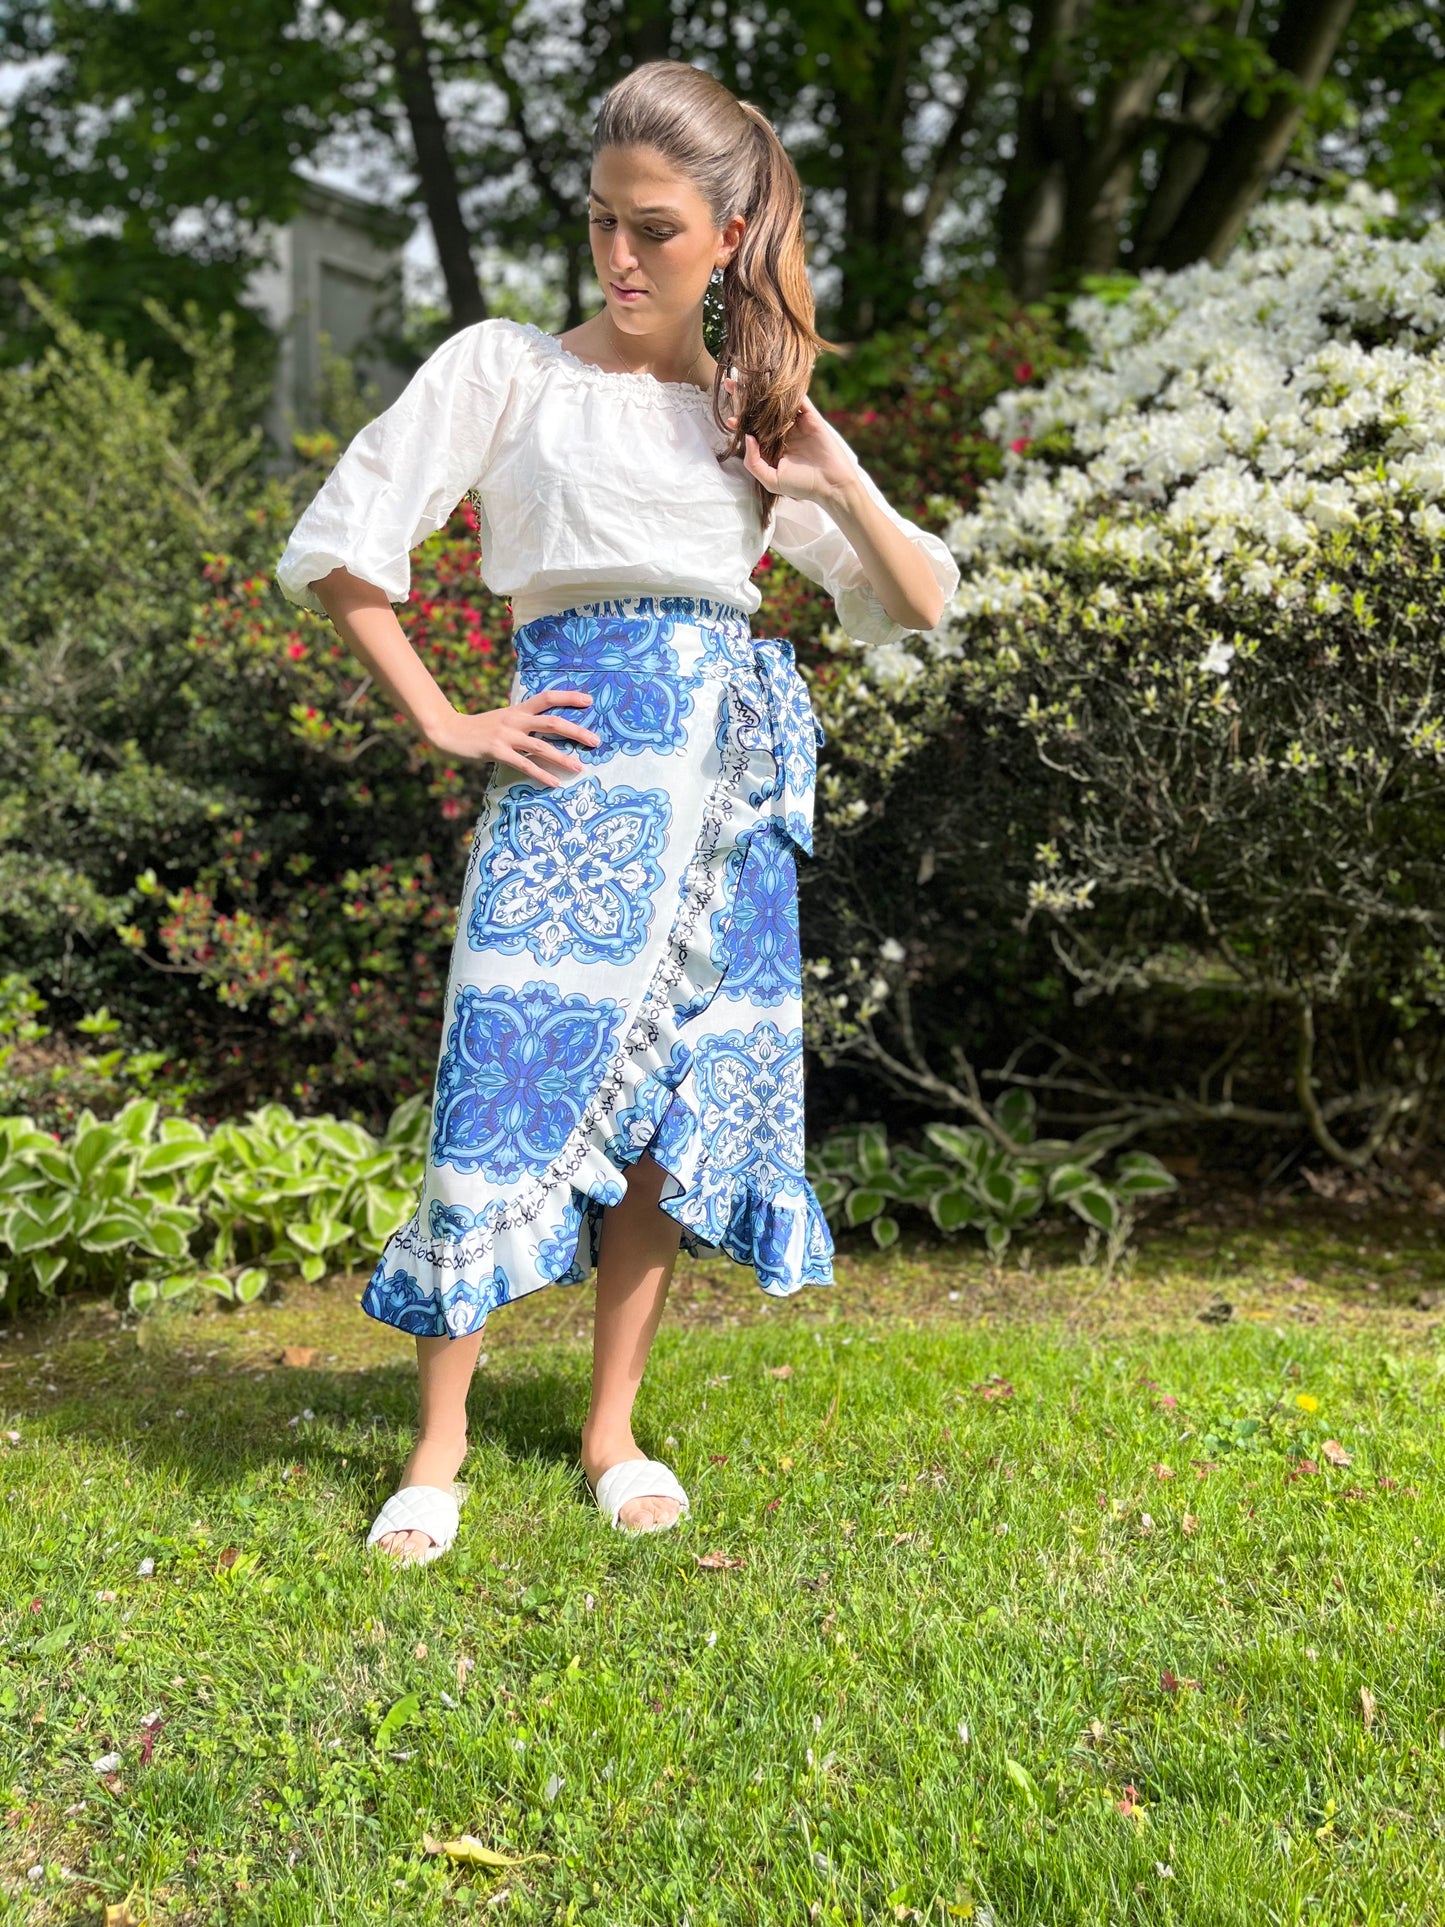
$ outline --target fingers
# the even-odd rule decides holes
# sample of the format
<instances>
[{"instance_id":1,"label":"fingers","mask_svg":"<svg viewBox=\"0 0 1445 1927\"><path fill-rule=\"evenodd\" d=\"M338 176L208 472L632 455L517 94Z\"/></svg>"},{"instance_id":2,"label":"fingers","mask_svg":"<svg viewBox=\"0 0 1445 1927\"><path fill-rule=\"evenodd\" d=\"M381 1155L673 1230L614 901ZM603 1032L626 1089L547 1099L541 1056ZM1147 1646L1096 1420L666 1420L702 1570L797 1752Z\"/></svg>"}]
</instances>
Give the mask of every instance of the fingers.
<instances>
[{"instance_id":1,"label":"fingers","mask_svg":"<svg viewBox=\"0 0 1445 1927\"><path fill-rule=\"evenodd\" d=\"M498 759L516 770L525 778L546 787L559 787L562 779L547 774L531 762L527 756L519 751L514 751Z\"/></svg>"},{"instance_id":2,"label":"fingers","mask_svg":"<svg viewBox=\"0 0 1445 1927\"><path fill-rule=\"evenodd\" d=\"M544 743L524 739L525 745L510 746L499 759L519 769L525 776L547 787L558 787L564 779L564 775L553 775L541 765L539 759L545 755L555 758L562 766L566 776L578 772L582 766L579 760Z\"/></svg>"},{"instance_id":3,"label":"fingers","mask_svg":"<svg viewBox=\"0 0 1445 1927\"><path fill-rule=\"evenodd\" d=\"M561 703L586 706L590 706L594 699L591 694L578 690L549 690L539 691L523 699L514 706L519 708L534 709L543 706Z\"/></svg>"},{"instance_id":4,"label":"fingers","mask_svg":"<svg viewBox=\"0 0 1445 1927\"><path fill-rule=\"evenodd\" d=\"M776 467L763 460L756 438L749 433L745 438L746 451L744 458L748 470L769 488L776 491L778 484L778 473Z\"/></svg>"},{"instance_id":5,"label":"fingers","mask_svg":"<svg viewBox=\"0 0 1445 1927\"><path fill-rule=\"evenodd\" d=\"M544 714L545 707L560 702L592 706L593 696L581 691L559 691L545 690L528 697L512 706L537 719L524 726L545 730L594 747L601 742L600 736L579 723L559 716Z\"/></svg>"},{"instance_id":6,"label":"fingers","mask_svg":"<svg viewBox=\"0 0 1445 1927\"><path fill-rule=\"evenodd\" d=\"M579 772L585 767L580 757L556 745L537 738L528 737L523 739L525 746L521 753L529 759L545 760L549 765L554 764L570 775Z\"/></svg>"},{"instance_id":7,"label":"fingers","mask_svg":"<svg viewBox=\"0 0 1445 1927\"><path fill-rule=\"evenodd\" d=\"M602 741L599 735L579 723L561 718L539 717L535 723L522 725L529 729L543 730L584 744L594 748Z\"/></svg>"}]
</instances>

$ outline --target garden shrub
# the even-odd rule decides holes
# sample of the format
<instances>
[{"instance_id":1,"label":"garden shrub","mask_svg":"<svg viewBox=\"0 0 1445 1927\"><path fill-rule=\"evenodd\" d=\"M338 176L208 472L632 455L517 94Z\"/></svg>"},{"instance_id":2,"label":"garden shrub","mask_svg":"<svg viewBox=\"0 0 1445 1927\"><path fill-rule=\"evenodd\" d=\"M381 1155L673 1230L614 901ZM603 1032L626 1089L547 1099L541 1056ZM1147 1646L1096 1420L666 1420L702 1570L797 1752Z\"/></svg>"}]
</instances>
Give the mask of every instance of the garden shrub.
<instances>
[{"instance_id":1,"label":"garden shrub","mask_svg":"<svg viewBox=\"0 0 1445 1927\"><path fill-rule=\"evenodd\" d=\"M333 1116L298 1117L277 1103L207 1129L191 1118L161 1116L157 1100L134 1097L107 1122L84 1110L70 1135L46 1132L27 1115L0 1116L0 1299L18 1309L78 1287L124 1289L131 1310L209 1293L241 1304L258 1298L277 1273L311 1281L348 1265L370 1269L377 1250L410 1213L421 1180L429 1121L422 1098L411 1098L393 1112L382 1136Z\"/></svg>"},{"instance_id":2,"label":"garden shrub","mask_svg":"<svg viewBox=\"0 0 1445 1927\"><path fill-rule=\"evenodd\" d=\"M1148 1201L1177 1190L1177 1181L1153 1156L1139 1151L1119 1153L1111 1174L1104 1173L1101 1162L1114 1147L1113 1135L1105 1126L1076 1140L1038 1138L1035 1133L1036 1105L1029 1092L1006 1090L992 1106L992 1130L937 1121L924 1127L928 1150L890 1145L885 1127L877 1123L830 1132L807 1160L819 1200L835 1229L870 1225L875 1243L885 1249L899 1239L898 1210L925 1212L945 1236L967 1229L981 1231L991 1260L1001 1261L1015 1233L1050 1211L1070 1211L1086 1225L1085 1262L1091 1262L1102 1237L1107 1271L1111 1273L1126 1249L1141 1209ZM1017 1148L1005 1149L1000 1136Z\"/></svg>"},{"instance_id":3,"label":"garden shrub","mask_svg":"<svg viewBox=\"0 0 1445 1927\"><path fill-rule=\"evenodd\" d=\"M1445 228L1402 233L1386 198L1358 189L1339 204L1267 203L1229 263L1147 275L1121 296L1082 298L1070 318L1093 346L1088 362L999 397L985 423L1008 452L1004 472L947 531L966 578L938 633L868 655L872 695L848 692L850 734L832 769L831 809L866 826L907 769L943 743L1026 746L1035 773L1020 787L1022 836L1000 849L1002 805L981 826L980 872L1007 880L1019 926L1043 935L1080 1001L1154 1012L1219 1053L1212 1066L1195 1048L1190 1087L1171 1087L1156 1053L1153 1078L1058 1055L1031 1081L1069 1103L1137 1121L1239 1120L1310 1138L1332 1158L1355 1163L1418 1146L1433 1125L1445 1004L1445 820L1439 806L1445 751L1440 603L1445 577ZM854 949L813 987L813 1008L840 1046L863 1050L936 1104L925 1070L973 1108L977 1086L956 1035L942 1071L909 1054L909 994L918 965L906 931Z\"/></svg>"},{"instance_id":4,"label":"garden shrub","mask_svg":"<svg viewBox=\"0 0 1445 1927\"><path fill-rule=\"evenodd\" d=\"M980 281L965 285L910 325L879 332L852 347L846 357L824 357L818 364L814 385L817 404L838 427L888 497L900 510L929 528L942 531L951 512L972 507L980 486L1002 473L1004 450L983 417L1000 393L1032 383L1073 359L1052 309L1042 304L1021 308L1002 285Z\"/></svg>"},{"instance_id":5,"label":"garden shrub","mask_svg":"<svg viewBox=\"0 0 1445 1927\"><path fill-rule=\"evenodd\" d=\"M187 387L158 390L148 373L47 308L55 342L32 368L0 371L0 401L9 429L0 453L0 512L11 535L0 568L0 932L7 966L48 1003L55 1035L48 1071L82 1070L74 1104L36 1072L23 1096L60 1122L108 1096L66 1036L91 1021L116 1026L132 1082L227 1110L281 1092L311 1103L325 1090L378 1112L429 1076L466 831L486 770L450 768L390 713L327 625L290 609L272 585L271 570L289 527L340 448L335 434L305 438L302 467L282 477L265 469L259 437L235 425L238 375L230 337L174 324L194 371ZM427 546L404 620L457 700L502 702L510 674L505 608L465 582L476 547L465 511Z\"/></svg>"}]
</instances>

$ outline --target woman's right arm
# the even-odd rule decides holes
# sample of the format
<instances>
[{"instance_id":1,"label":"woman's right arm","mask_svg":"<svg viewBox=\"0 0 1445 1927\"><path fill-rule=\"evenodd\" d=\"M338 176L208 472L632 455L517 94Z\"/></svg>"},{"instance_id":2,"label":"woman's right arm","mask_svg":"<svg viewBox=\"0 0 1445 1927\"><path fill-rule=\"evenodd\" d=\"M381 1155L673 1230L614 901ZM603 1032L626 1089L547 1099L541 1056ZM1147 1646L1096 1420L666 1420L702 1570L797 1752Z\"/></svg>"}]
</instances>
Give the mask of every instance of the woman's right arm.
<instances>
[{"instance_id":1,"label":"woman's right arm","mask_svg":"<svg viewBox=\"0 0 1445 1927\"><path fill-rule=\"evenodd\" d=\"M544 733L595 746L600 737L573 720L544 714L549 706L560 704L591 706L592 696L577 690L544 690L515 704L473 714L456 710L408 640L385 590L339 566L309 585L344 642L433 749L461 758L492 758L549 787L557 787L564 777L551 774L543 762L571 774L584 767L578 757L544 739Z\"/></svg>"}]
</instances>

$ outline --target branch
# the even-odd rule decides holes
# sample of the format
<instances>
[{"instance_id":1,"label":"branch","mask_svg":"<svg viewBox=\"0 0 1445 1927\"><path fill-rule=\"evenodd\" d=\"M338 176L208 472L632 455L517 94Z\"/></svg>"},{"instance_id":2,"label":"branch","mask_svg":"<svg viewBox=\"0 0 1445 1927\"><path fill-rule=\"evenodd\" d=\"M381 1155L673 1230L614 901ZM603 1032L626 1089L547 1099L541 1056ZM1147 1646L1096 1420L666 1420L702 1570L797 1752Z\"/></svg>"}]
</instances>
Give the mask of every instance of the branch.
<instances>
[{"instance_id":1,"label":"branch","mask_svg":"<svg viewBox=\"0 0 1445 1927\"><path fill-rule=\"evenodd\" d=\"M1288 0L1269 49L1278 82L1262 115L1252 115L1243 101L1235 106L1206 166L1154 258L1165 269L1179 269L1201 258L1220 262L1236 240L1251 210L1285 159L1310 97L1323 79L1358 0Z\"/></svg>"},{"instance_id":2,"label":"branch","mask_svg":"<svg viewBox=\"0 0 1445 1927\"><path fill-rule=\"evenodd\" d=\"M1376 1155L1390 1127L1403 1106L1403 1094L1397 1091L1388 1095L1364 1144L1355 1151L1349 1151L1334 1137L1320 1108L1313 1081L1313 1065L1316 1040L1313 1005L1301 998L1298 1009L1295 1085L1302 1113L1317 1144L1336 1162L1358 1171L1366 1168Z\"/></svg>"},{"instance_id":3,"label":"branch","mask_svg":"<svg viewBox=\"0 0 1445 1927\"><path fill-rule=\"evenodd\" d=\"M915 218L916 229L926 238L951 199L960 170L963 145L976 120L980 102L994 73L996 44L1003 20L1001 12L994 15L989 22L981 50L965 79L962 94L935 152L928 190L923 207Z\"/></svg>"},{"instance_id":4,"label":"branch","mask_svg":"<svg viewBox=\"0 0 1445 1927\"><path fill-rule=\"evenodd\" d=\"M395 62L397 87L407 116L423 196L443 272L453 324L457 329L486 318L487 310L471 251L471 236L461 209L457 176L437 98L431 60L431 48L414 0L386 0L385 28Z\"/></svg>"}]
</instances>

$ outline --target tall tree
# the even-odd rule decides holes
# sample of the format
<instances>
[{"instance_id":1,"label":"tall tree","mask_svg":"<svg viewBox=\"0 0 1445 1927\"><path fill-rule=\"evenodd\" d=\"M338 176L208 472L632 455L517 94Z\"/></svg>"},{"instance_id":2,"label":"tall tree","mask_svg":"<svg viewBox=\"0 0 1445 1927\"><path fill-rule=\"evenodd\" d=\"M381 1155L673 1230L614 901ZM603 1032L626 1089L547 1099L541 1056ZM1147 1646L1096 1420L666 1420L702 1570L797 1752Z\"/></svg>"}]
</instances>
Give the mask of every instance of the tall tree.
<instances>
[{"instance_id":1,"label":"tall tree","mask_svg":"<svg viewBox=\"0 0 1445 1927\"><path fill-rule=\"evenodd\" d=\"M903 320L940 284L1001 265L1019 295L1033 298L1108 269L1218 257L1281 167L1313 180L1344 172L1397 184L1423 206L1439 206L1444 183L1445 57L1437 0L959 0L734 0L724 15L698 0L563 0L548 10L509 0L246 0L12 0L0 16L0 56L33 63L7 114L0 154L0 289L23 267L66 293L89 319L135 316L137 291L235 293L265 222L286 219L296 204L295 166L324 154L337 136L363 142L400 203L425 213L435 239L453 327L518 299L504 282L487 289L477 265L491 251L536 267L556 290L558 319L580 320L589 265L585 202L589 124L604 88L638 62L668 55L708 66L779 125L806 181L825 328L845 340Z\"/></svg>"},{"instance_id":2,"label":"tall tree","mask_svg":"<svg viewBox=\"0 0 1445 1927\"><path fill-rule=\"evenodd\" d=\"M462 207L456 168L445 121L439 106L432 48L414 0L385 0L382 22L391 53L397 88L409 126L415 166L444 280L453 324L459 327L486 317L487 310L472 251L472 238Z\"/></svg>"}]
</instances>

